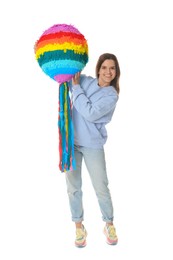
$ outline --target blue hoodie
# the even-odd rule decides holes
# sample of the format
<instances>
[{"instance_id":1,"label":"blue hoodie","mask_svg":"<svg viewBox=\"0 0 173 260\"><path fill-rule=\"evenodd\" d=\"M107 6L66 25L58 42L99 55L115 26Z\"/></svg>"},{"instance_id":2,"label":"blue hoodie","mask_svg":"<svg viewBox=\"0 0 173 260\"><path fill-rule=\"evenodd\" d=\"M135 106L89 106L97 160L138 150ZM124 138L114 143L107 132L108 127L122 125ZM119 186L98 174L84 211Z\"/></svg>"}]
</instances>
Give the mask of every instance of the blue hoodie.
<instances>
[{"instance_id":1,"label":"blue hoodie","mask_svg":"<svg viewBox=\"0 0 173 260\"><path fill-rule=\"evenodd\" d=\"M118 95L114 87L110 86L106 87L100 87L98 84L98 80L89 76L81 75L80 78L80 85L71 86L72 96L72 104L73 102L72 111L72 117L74 129L74 141L75 145L77 145L92 148L102 148L106 142L107 138L107 131L105 125L110 122L114 112L118 99Z\"/></svg>"}]
</instances>

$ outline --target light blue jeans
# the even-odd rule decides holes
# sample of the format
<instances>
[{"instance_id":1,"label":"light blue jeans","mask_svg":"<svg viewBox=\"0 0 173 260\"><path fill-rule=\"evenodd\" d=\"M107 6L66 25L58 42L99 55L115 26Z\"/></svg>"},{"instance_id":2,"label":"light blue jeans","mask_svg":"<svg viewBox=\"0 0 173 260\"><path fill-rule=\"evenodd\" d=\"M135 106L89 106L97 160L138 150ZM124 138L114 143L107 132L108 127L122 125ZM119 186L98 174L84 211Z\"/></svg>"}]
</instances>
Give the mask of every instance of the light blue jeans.
<instances>
[{"instance_id":1,"label":"light blue jeans","mask_svg":"<svg viewBox=\"0 0 173 260\"><path fill-rule=\"evenodd\" d=\"M72 221L76 222L80 222L84 220L84 214L82 196L83 195L82 188L82 180L81 176L82 164L83 158L85 163L85 164L91 179L92 184L94 188L98 201L102 216L103 221L108 222L108 223L113 221L113 207L110 192L108 186L108 180L107 175L104 149L93 149L79 146L75 146L76 170L72 171L65 172L67 187L67 191L69 199L70 208L72 216Z\"/></svg>"}]
</instances>

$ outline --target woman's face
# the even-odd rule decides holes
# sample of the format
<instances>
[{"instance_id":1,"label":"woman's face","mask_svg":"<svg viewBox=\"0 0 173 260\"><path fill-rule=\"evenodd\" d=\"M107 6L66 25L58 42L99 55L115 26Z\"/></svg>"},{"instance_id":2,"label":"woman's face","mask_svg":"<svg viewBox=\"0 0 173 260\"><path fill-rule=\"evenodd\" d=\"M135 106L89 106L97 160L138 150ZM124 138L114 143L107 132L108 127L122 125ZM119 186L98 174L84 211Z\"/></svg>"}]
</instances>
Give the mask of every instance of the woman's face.
<instances>
[{"instance_id":1,"label":"woman's face","mask_svg":"<svg viewBox=\"0 0 173 260\"><path fill-rule=\"evenodd\" d=\"M110 86L110 82L115 78L116 74L116 68L114 60L108 59L104 61L101 66L99 71L99 75L98 80L99 86L103 87Z\"/></svg>"}]
</instances>

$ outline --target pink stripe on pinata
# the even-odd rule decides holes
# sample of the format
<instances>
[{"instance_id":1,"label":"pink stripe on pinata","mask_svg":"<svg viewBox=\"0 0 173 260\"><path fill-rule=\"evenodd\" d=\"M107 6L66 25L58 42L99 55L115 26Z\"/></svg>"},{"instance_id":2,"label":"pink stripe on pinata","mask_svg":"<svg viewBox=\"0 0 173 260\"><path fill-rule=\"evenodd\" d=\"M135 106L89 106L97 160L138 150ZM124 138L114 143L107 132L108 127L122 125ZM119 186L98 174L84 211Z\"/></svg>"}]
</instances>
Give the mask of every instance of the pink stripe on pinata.
<instances>
[{"instance_id":1,"label":"pink stripe on pinata","mask_svg":"<svg viewBox=\"0 0 173 260\"><path fill-rule=\"evenodd\" d=\"M59 31L68 32L72 32L77 34L81 34L77 29L70 25L62 24L57 24L59 25L54 25L45 31L43 34L43 35L47 34L45 35L52 33L61 32Z\"/></svg>"},{"instance_id":2,"label":"pink stripe on pinata","mask_svg":"<svg viewBox=\"0 0 173 260\"><path fill-rule=\"evenodd\" d=\"M72 74L60 74L55 76L54 77L54 78L59 84L70 81L74 75Z\"/></svg>"}]
</instances>

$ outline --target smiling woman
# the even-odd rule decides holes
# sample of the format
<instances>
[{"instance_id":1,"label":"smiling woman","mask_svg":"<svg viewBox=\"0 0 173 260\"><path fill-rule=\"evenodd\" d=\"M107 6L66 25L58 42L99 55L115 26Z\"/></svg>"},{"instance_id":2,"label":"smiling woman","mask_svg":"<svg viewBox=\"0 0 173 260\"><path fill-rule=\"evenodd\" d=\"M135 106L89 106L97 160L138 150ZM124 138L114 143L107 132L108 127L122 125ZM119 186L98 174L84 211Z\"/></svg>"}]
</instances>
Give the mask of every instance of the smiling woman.
<instances>
[{"instance_id":1,"label":"smiling woman","mask_svg":"<svg viewBox=\"0 0 173 260\"><path fill-rule=\"evenodd\" d=\"M86 240L87 232L83 224L84 214L82 196L82 161L84 160L99 203L102 218L105 223L104 232L107 243L113 245L117 244L118 240L113 222L114 216L112 201L110 192L108 186L108 178L107 174L104 150L104 145L107 140L107 135L106 126L111 120L118 100L120 71L118 61L115 55L110 53L105 53L100 56L96 65L96 78L94 78L78 73L73 77L70 85L73 98L73 106L72 111L73 115L74 133L75 156L76 162L76 170L66 172L66 182L72 219L75 223L76 227L76 234L75 245L78 247L84 247L86 244Z\"/></svg>"},{"instance_id":2,"label":"smiling woman","mask_svg":"<svg viewBox=\"0 0 173 260\"><path fill-rule=\"evenodd\" d=\"M119 95L120 88L119 90L119 85L120 69L118 61L115 55L108 53L104 53L106 54L101 55L97 63L96 68L96 75L98 79L98 84L101 86L108 86L111 84L116 90Z\"/></svg>"}]
</instances>

